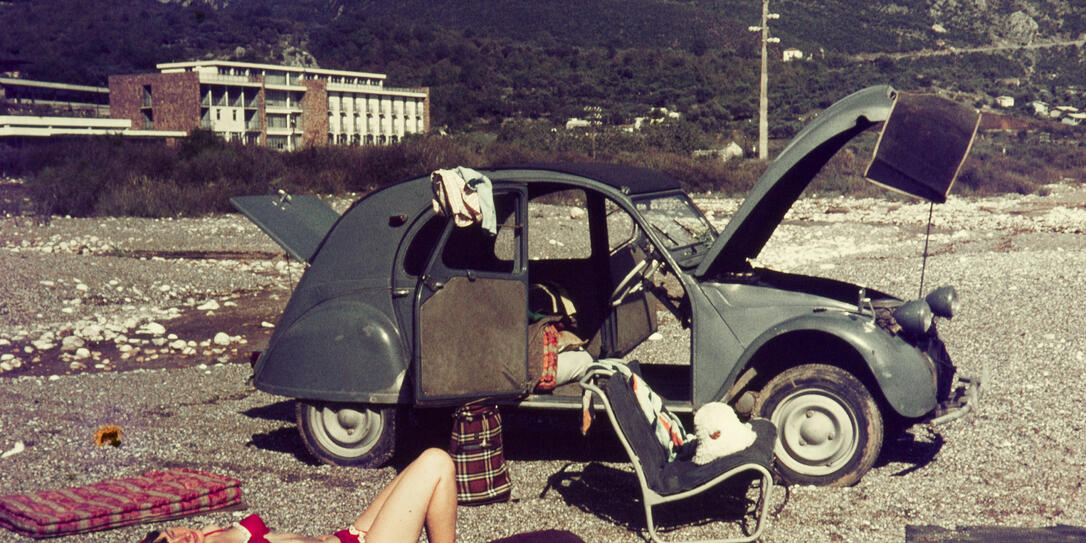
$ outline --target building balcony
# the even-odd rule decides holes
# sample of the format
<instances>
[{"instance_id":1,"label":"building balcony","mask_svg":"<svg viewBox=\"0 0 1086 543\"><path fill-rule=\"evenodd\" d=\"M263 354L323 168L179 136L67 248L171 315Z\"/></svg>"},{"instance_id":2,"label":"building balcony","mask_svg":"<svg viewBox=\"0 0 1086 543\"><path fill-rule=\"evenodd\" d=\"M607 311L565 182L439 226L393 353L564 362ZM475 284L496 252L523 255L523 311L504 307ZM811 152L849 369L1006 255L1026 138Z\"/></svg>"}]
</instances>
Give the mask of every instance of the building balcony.
<instances>
[{"instance_id":1,"label":"building balcony","mask_svg":"<svg viewBox=\"0 0 1086 543\"><path fill-rule=\"evenodd\" d=\"M261 82L254 76L231 75L204 73L200 73L199 79L200 83L241 85L256 87L261 86Z\"/></svg>"},{"instance_id":2,"label":"building balcony","mask_svg":"<svg viewBox=\"0 0 1086 543\"><path fill-rule=\"evenodd\" d=\"M265 109L267 113L299 113L303 111L299 104L289 105L285 103L278 103L266 102Z\"/></svg>"}]
</instances>

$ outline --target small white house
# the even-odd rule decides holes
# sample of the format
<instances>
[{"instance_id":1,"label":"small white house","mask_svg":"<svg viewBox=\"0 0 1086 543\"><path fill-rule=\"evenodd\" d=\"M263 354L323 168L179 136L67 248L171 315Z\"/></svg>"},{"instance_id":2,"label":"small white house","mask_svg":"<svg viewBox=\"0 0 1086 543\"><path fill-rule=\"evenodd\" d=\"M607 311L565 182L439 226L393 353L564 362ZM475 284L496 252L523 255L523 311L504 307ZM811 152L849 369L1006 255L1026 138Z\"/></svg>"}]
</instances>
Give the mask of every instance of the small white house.
<instances>
[{"instance_id":1,"label":"small white house","mask_svg":"<svg viewBox=\"0 0 1086 543\"><path fill-rule=\"evenodd\" d=\"M1013 97L1009 96L998 96L996 100L997 105L1002 108L1009 108L1014 107L1015 101Z\"/></svg>"},{"instance_id":2,"label":"small white house","mask_svg":"<svg viewBox=\"0 0 1086 543\"><path fill-rule=\"evenodd\" d=\"M570 118L567 122L565 126L566 129L569 130L577 128L581 128L590 126L591 122L587 120L576 118Z\"/></svg>"},{"instance_id":3,"label":"small white house","mask_svg":"<svg viewBox=\"0 0 1086 543\"><path fill-rule=\"evenodd\" d=\"M1035 115L1043 116L1047 116L1049 111L1049 105L1042 101L1034 101L1030 104L1033 108Z\"/></svg>"},{"instance_id":4,"label":"small white house","mask_svg":"<svg viewBox=\"0 0 1086 543\"><path fill-rule=\"evenodd\" d=\"M743 148L733 141L722 148L717 149L697 150L693 151L694 158L701 157L712 157L719 158L722 162L726 162L734 158L740 158L744 156Z\"/></svg>"},{"instance_id":5,"label":"small white house","mask_svg":"<svg viewBox=\"0 0 1086 543\"><path fill-rule=\"evenodd\" d=\"M805 57L801 50L794 48L788 48L783 50L782 57L783 62L788 62L794 60L801 60Z\"/></svg>"}]
</instances>

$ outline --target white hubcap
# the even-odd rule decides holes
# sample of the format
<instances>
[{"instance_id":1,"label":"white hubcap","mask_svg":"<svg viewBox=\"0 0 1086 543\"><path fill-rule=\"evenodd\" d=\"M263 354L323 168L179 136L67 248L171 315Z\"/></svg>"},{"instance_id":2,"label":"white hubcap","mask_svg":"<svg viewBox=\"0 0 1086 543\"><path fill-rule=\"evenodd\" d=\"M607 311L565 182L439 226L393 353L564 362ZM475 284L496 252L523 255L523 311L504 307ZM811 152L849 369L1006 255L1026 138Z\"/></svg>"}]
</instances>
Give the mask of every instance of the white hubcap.
<instances>
[{"instance_id":1,"label":"white hubcap","mask_svg":"<svg viewBox=\"0 0 1086 543\"><path fill-rule=\"evenodd\" d=\"M322 408L310 407L310 416L319 441L326 450L339 456L352 457L364 453L373 447L380 435L382 423L380 413L369 409L360 411L348 408L336 409L326 406Z\"/></svg>"},{"instance_id":2,"label":"white hubcap","mask_svg":"<svg viewBox=\"0 0 1086 543\"><path fill-rule=\"evenodd\" d=\"M772 419L778 428L779 438L776 449L779 461L793 471L808 475L817 476L829 474L843 467L853 456L858 446L857 422L842 400L823 390L802 390L793 393L782 401L774 411Z\"/></svg>"}]
</instances>

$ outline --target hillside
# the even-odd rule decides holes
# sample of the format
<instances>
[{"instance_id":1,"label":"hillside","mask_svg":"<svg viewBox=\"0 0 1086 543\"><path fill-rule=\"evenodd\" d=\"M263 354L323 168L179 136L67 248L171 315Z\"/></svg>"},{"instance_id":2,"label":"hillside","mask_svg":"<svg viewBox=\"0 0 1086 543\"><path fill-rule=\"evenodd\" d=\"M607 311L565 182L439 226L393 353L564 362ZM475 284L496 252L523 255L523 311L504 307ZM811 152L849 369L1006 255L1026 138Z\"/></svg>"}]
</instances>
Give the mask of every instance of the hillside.
<instances>
[{"instance_id":1,"label":"hillside","mask_svg":"<svg viewBox=\"0 0 1086 543\"><path fill-rule=\"evenodd\" d=\"M514 117L556 120L583 115L585 106L600 107L603 122L622 125L658 106L680 112L696 129L712 133L751 134L756 110L758 42L747 26L759 23L760 4L751 0L611 0L579 1L405 0L391 3L371 0L12 0L0 2L0 61L17 66L26 78L103 86L109 74L149 71L159 62L214 58L384 72L395 86L427 86L432 88L434 125L457 131ZM1015 96L1020 109L1034 98L1085 107L1086 69L1083 50L1072 41L1086 37L1086 13L1052 0L899 0L895 2L774 0L771 8L782 16L770 26L782 42L774 47L771 71L771 124L776 138L790 135L808 115L861 86L888 82L900 88L934 88L988 106L997 95ZM779 63L781 48L796 47L805 53L805 62ZM1052 42L1066 45L1041 50L1018 47ZM970 53L957 52L990 45L1003 48Z\"/></svg>"}]
</instances>

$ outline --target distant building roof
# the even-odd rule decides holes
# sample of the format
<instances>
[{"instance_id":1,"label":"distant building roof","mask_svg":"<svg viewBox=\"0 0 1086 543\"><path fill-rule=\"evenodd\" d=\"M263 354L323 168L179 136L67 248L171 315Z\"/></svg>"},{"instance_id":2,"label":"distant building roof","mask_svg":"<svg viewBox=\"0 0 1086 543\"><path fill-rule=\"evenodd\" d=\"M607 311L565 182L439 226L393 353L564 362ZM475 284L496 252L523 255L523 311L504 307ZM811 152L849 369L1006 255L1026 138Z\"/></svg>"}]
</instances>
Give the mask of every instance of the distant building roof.
<instances>
[{"instance_id":1,"label":"distant building roof","mask_svg":"<svg viewBox=\"0 0 1086 543\"><path fill-rule=\"evenodd\" d=\"M0 85L7 86L34 87L32 88L47 89L66 90L104 94L108 96L109 92L108 87L103 87L79 85L40 81L15 78L0 77Z\"/></svg>"},{"instance_id":2,"label":"distant building roof","mask_svg":"<svg viewBox=\"0 0 1086 543\"><path fill-rule=\"evenodd\" d=\"M189 61L157 64L156 68L163 72L187 70L192 70L202 67L226 67L299 73L308 73L335 76L363 77L383 80L387 78L386 74L304 67L217 60L203 60L201 61Z\"/></svg>"}]
</instances>

